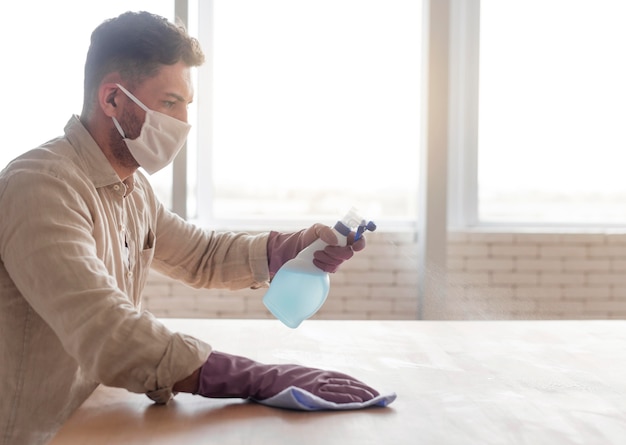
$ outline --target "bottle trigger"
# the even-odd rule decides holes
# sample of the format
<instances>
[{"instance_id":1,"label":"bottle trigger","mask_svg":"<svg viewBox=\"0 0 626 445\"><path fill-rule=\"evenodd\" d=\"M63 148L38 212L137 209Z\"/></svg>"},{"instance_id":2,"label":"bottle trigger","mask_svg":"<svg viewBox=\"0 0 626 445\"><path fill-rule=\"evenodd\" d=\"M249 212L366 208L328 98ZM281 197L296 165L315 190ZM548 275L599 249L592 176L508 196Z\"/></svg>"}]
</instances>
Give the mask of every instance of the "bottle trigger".
<instances>
[{"instance_id":1,"label":"bottle trigger","mask_svg":"<svg viewBox=\"0 0 626 445\"><path fill-rule=\"evenodd\" d=\"M376 230L376 224L372 221L367 222L367 224L364 219L358 227L355 236L354 241L356 241L361 238L363 233L367 230L372 231L372 232Z\"/></svg>"}]
</instances>

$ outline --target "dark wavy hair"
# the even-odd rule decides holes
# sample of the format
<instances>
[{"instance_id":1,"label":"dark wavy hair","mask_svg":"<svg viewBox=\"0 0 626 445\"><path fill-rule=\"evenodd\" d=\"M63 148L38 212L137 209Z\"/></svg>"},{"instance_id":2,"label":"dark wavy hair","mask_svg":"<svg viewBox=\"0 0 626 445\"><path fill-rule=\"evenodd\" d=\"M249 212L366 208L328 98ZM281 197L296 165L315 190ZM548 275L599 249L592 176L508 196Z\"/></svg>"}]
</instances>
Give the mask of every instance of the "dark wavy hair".
<instances>
[{"instance_id":1,"label":"dark wavy hair","mask_svg":"<svg viewBox=\"0 0 626 445\"><path fill-rule=\"evenodd\" d=\"M164 65L172 65L182 61L191 68L204 64L204 55L197 40L189 35L183 25L172 23L165 18L148 12L140 12L127 12L115 18L106 20L93 31L85 65L84 80L84 94L83 113L88 112L96 101L98 87L103 78L109 73L118 72L131 86L158 74L160 67Z\"/></svg>"}]
</instances>

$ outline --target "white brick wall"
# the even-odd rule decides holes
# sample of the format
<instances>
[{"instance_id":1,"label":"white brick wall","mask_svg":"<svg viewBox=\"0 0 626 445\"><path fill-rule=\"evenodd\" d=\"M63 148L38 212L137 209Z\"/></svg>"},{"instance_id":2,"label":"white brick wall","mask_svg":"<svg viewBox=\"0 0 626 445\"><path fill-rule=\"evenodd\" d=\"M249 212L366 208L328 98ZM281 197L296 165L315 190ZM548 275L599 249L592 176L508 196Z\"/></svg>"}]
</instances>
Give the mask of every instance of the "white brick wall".
<instances>
[{"instance_id":1,"label":"white brick wall","mask_svg":"<svg viewBox=\"0 0 626 445\"><path fill-rule=\"evenodd\" d=\"M453 286L448 292L447 316L454 318L484 318L511 319L538 318L542 319L561 318L572 319L595 318L626 318L626 272L626 242L623 234L543 234L521 233L498 234L480 233L457 233L449 238L449 281Z\"/></svg>"},{"instance_id":2,"label":"white brick wall","mask_svg":"<svg viewBox=\"0 0 626 445\"><path fill-rule=\"evenodd\" d=\"M622 318L626 316L626 234L515 233L453 232L449 234L447 281L440 285L446 301L443 318L458 319L549 319ZM367 235L368 247L342 266L340 271L331 276L331 289L327 301L315 317L326 319L414 319L417 314L417 236L413 233L391 233L375 232ZM234 291L214 290L195 290L153 272L144 294L144 307L158 316L171 317L232 318L267 318L271 316L262 303L263 289Z\"/></svg>"}]
</instances>

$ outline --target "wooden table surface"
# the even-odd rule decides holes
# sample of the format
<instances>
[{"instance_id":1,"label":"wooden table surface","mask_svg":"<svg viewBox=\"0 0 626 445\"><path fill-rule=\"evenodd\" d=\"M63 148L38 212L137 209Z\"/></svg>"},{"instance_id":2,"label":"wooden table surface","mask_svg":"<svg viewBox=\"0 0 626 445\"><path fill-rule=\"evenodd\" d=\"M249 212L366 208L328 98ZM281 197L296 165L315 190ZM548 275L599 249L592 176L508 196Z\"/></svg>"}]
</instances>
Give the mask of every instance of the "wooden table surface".
<instances>
[{"instance_id":1,"label":"wooden table surface","mask_svg":"<svg viewBox=\"0 0 626 445\"><path fill-rule=\"evenodd\" d=\"M359 378L382 392L396 391L398 398L390 407L342 412L300 412L276 409L236 399L208 399L181 393L167 406L157 406L144 396L113 388L100 387L67 422L52 441L53 445L96 444L504 444L626 444L626 321L306 321L294 331L273 320L195 320L163 319L167 326L208 341L215 349L246 356L268 363L293 363L339 370Z\"/></svg>"}]
</instances>

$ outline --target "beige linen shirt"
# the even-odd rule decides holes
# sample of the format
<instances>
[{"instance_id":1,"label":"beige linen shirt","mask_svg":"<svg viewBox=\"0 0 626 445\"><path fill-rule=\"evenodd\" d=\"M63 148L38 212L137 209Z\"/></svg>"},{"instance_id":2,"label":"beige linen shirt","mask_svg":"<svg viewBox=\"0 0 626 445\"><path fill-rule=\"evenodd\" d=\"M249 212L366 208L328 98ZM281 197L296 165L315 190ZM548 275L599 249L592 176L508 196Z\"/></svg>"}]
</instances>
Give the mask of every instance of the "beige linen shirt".
<instances>
[{"instance_id":1,"label":"beige linen shirt","mask_svg":"<svg viewBox=\"0 0 626 445\"><path fill-rule=\"evenodd\" d=\"M122 182L78 118L74 115L65 127L65 136L51 141L11 162L0 174L0 380L4 389L0 402L0 444L43 444L100 383L167 400L174 383L188 376L204 362L210 352L210 346L185 334L170 332L149 313L140 309L141 295L150 267L195 287L214 287L237 288L266 286L269 279L266 250L267 236L214 232L197 228L170 212L158 201L145 177L140 172Z\"/></svg>"}]
</instances>

